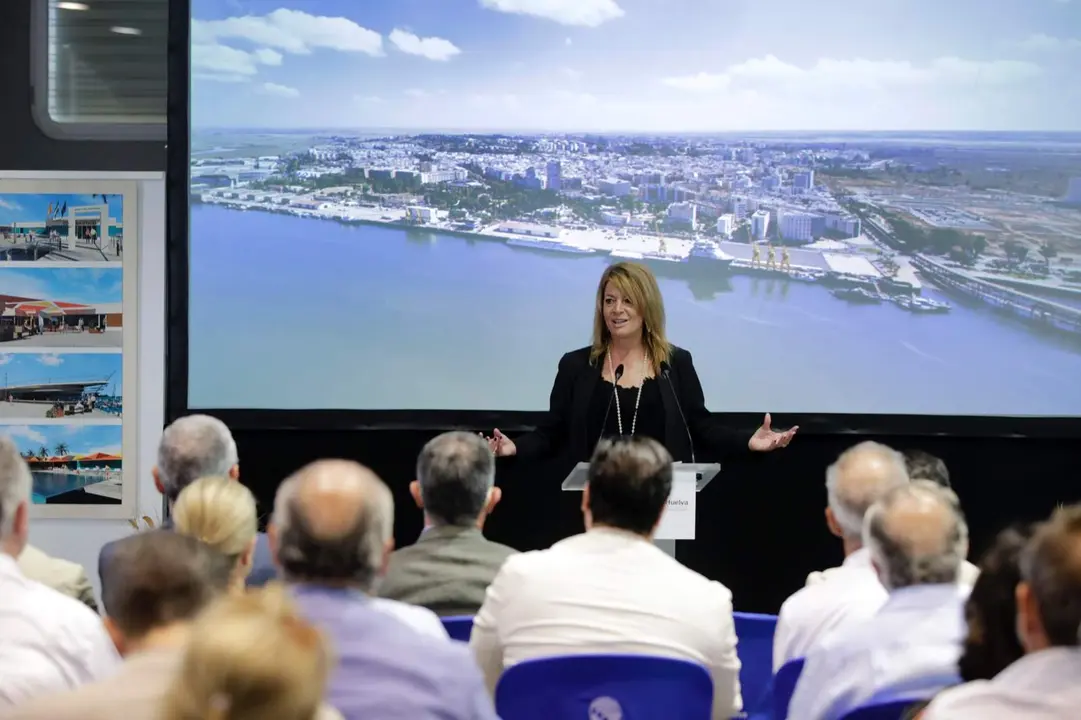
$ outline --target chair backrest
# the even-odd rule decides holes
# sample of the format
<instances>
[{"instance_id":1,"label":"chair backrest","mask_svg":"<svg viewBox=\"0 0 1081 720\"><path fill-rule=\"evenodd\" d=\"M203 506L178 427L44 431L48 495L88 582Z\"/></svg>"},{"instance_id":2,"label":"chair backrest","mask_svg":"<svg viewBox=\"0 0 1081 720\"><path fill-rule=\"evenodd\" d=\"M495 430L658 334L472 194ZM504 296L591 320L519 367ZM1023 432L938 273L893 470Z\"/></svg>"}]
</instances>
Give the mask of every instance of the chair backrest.
<instances>
[{"instance_id":1,"label":"chair backrest","mask_svg":"<svg viewBox=\"0 0 1081 720\"><path fill-rule=\"evenodd\" d=\"M463 615L465 616L449 616L440 618L451 639L466 642L470 640L471 633L473 622L473 616Z\"/></svg>"},{"instance_id":2,"label":"chair backrest","mask_svg":"<svg viewBox=\"0 0 1081 720\"><path fill-rule=\"evenodd\" d=\"M769 690L773 672L773 644L778 616L761 614L735 612L734 617L735 630L738 641L737 650L741 665L740 676L741 690L745 713L769 712L771 703Z\"/></svg>"},{"instance_id":3,"label":"chair backrest","mask_svg":"<svg viewBox=\"0 0 1081 720\"><path fill-rule=\"evenodd\" d=\"M712 680L706 668L690 661L660 657L633 655L576 655L530 660L513 665L504 672L497 685L495 695L496 712L502 720L674 720L711 720L713 693Z\"/></svg>"},{"instance_id":4,"label":"chair backrest","mask_svg":"<svg viewBox=\"0 0 1081 720\"><path fill-rule=\"evenodd\" d=\"M805 659L799 658L786 663L779 669L772 682L772 720L785 720L788 716L788 708L797 683L804 666Z\"/></svg>"},{"instance_id":5,"label":"chair backrest","mask_svg":"<svg viewBox=\"0 0 1081 720\"><path fill-rule=\"evenodd\" d=\"M886 702L869 704L858 708L844 715L841 720L901 720L910 707L922 700L918 698L911 699L899 699Z\"/></svg>"}]
</instances>

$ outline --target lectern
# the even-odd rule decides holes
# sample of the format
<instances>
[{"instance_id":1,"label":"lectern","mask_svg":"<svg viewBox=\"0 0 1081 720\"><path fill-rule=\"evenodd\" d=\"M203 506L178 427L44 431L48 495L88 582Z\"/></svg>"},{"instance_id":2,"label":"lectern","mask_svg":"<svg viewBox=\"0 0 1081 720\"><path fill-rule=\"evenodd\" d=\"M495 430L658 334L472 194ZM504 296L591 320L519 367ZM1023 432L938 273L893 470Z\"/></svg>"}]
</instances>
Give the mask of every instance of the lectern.
<instances>
[{"instance_id":1,"label":"lectern","mask_svg":"<svg viewBox=\"0 0 1081 720\"><path fill-rule=\"evenodd\" d=\"M715 463L707 464L678 463L673 463L673 476L672 489L659 525L654 537L655 544L670 556L675 557L675 544L677 540L689 540L695 538L696 503L696 493L700 491L719 473L721 466ZM562 483L562 491L580 492L587 486L589 462L579 462Z\"/></svg>"}]
</instances>

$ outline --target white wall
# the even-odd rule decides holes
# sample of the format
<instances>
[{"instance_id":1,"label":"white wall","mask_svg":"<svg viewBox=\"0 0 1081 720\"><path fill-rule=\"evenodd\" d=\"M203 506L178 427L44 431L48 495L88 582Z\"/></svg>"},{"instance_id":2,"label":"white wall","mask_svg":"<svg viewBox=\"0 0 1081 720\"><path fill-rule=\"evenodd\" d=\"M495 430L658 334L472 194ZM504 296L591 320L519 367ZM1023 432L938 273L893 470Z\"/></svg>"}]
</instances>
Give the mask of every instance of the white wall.
<instances>
[{"instance_id":1,"label":"white wall","mask_svg":"<svg viewBox=\"0 0 1081 720\"><path fill-rule=\"evenodd\" d=\"M138 425L138 451L135 461L138 472L137 508L139 517L148 515L159 522L161 515L161 497L154 487L151 474L164 420L165 332L165 259L166 217L165 182L163 173L64 173L66 179L139 180L138 316L137 321L138 354L137 401L134 418ZM104 544L134 531L127 520L64 520L35 518L31 525L31 543L48 553L83 565L100 596L97 560L99 551ZM125 413L125 423L133 417ZM124 386L131 381L125 377ZM39 172L32 177L43 177Z\"/></svg>"}]
</instances>

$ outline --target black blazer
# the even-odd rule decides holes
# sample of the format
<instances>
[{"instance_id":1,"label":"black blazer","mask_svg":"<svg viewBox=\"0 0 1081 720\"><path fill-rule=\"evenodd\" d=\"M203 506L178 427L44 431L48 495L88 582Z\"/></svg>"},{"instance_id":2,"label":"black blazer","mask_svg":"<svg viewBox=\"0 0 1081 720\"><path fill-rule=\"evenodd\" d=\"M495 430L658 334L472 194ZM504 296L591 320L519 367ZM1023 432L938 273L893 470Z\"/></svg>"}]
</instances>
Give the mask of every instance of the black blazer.
<instances>
[{"instance_id":1,"label":"black blazer","mask_svg":"<svg viewBox=\"0 0 1081 720\"><path fill-rule=\"evenodd\" d=\"M589 363L590 348L586 347L567 353L561 358L550 397L550 407L544 420L532 431L515 439L516 457L537 458L567 453L574 462L589 461L597 441L600 429L586 427L590 400L601 378L601 367ZM673 346L669 362L671 383L658 376L665 415L665 445L675 461L692 461L692 450L679 410L681 406L694 443L694 458L700 461L707 456L715 458L740 449L746 451L748 439L732 432L711 415L705 406L703 391L689 352Z\"/></svg>"}]
</instances>

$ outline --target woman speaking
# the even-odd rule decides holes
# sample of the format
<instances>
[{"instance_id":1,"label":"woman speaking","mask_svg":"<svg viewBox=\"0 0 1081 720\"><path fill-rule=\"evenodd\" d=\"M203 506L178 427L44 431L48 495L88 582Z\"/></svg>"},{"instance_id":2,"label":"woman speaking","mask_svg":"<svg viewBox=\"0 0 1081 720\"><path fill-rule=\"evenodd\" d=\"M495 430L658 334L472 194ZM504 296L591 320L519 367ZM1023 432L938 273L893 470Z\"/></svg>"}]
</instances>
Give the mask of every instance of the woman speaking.
<instances>
[{"instance_id":1,"label":"woman speaking","mask_svg":"<svg viewBox=\"0 0 1081 720\"><path fill-rule=\"evenodd\" d=\"M789 445L797 427L779 433L771 429L770 414L747 442L737 438L710 415L690 353L669 343L665 333L665 313L661 294L654 275L644 265L623 262L607 267L597 288L592 345L562 355L552 390L548 415L533 431L512 440L496 429L487 440L495 456L543 457L568 452L574 461L588 461L600 437L646 435L662 443L676 461L695 462L698 449L708 449L715 456L743 446L760 453Z\"/></svg>"}]
</instances>

